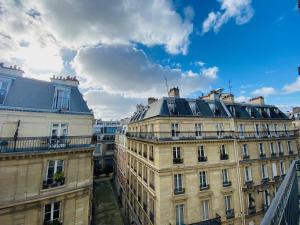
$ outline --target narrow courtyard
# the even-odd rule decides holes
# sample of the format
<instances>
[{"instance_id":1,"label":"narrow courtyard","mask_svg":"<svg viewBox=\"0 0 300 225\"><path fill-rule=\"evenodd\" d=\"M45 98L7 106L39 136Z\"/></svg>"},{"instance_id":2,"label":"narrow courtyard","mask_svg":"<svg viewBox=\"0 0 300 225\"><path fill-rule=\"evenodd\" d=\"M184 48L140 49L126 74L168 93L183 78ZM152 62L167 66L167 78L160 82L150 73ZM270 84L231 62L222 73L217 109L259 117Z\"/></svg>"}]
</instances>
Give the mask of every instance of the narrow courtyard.
<instances>
[{"instance_id":1,"label":"narrow courtyard","mask_svg":"<svg viewBox=\"0 0 300 225\"><path fill-rule=\"evenodd\" d=\"M93 207L93 225L123 225L123 221L119 209L112 187L110 178L106 178L108 179L95 180L94 183L94 187L93 194L94 192Z\"/></svg>"}]
</instances>

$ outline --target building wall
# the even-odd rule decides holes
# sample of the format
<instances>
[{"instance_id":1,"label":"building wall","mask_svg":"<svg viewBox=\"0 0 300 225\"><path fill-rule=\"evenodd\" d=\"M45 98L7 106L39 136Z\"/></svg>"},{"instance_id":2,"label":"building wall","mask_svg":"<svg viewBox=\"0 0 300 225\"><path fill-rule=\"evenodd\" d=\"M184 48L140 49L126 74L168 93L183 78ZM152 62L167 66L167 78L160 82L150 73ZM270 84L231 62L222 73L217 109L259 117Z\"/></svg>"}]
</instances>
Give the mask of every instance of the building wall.
<instances>
[{"instance_id":1,"label":"building wall","mask_svg":"<svg viewBox=\"0 0 300 225\"><path fill-rule=\"evenodd\" d=\"M293 130L291 120L242 120L218 118L155 118L129 124L129 132L147 132L157 138L171 138L171 123L179 123L180 136L192 136L195 132L195 123L202 123L202 132L208 131L209 135L216 135L216 123L222 123L225 136L227 131L234 131L235 138L219 138L192 140L168 140L160 141L156 139L151 140L143 137L128 137L127 168L126 178L129 184L129 205L136 209L131 218L139 217L142 224L175 224L175 208L177 204L184 204L184 222L188 224L202 221L201 200L209 200L210 206L209 212L210 218L215 218L217 213L221 216L223 224L242 224L243 219L248 224L252 222L259 224L264 213L263 208L264 201L262 191L266 189L270 190L270 201L273 197L277 187L283 178L275 181L272 174L272 163L276 163L278 176L280 174L279 163L283 160L286 172L291 161L299 156L295 136L289 136L285 134L284 129ZM245 135L255 135L255 125L269 124L271 131L276 123L281 135L268 137L243 139L238 138L240 124L244 125ZM185 193L180 195L174 195L173 176L177 173L182 173ZM224 195L231 195L234 214L234 219L226 219L224 201ZM204 191L199 189L199 171L207 171L208 177L209 189ZM270 141L276 145L280 140L284 154L272 157L270 151ZM183 163L174 165L172 149L176 146L180 146L182 155ZM246 165L251 166L253 184L250 188L245 185L244 169ZM253 194L255 200L256 214L248 215L248 192ZM262 185L261 164L267 164L270 182L266 185ZM230 187L223 187L222 180L222 169L229 169L229 178L232 183ZM197 150L200 145L204 145L207 162L198 162ZM226 151L229 156L229 160L220 160L220 145L225 145ZM154 200L154 212L155 221L151 223L149 206L150 198ZM242 144L248 144L249 159L244 159L242 153ZM264 143L265 158L260 158L259 149L259 143ZM149 185L150 173L154 173L154 189ZM148 207L143 211L143 204L146 191ZM293 153L288 152L287 141L291 141ZM149 159L150 148L153 148L153 160ZM147 175L143 174L146 169ZM143 155L146 150L146 157ZM141 192L140 202L139 197Z\"/></svg>"}]
</instances>

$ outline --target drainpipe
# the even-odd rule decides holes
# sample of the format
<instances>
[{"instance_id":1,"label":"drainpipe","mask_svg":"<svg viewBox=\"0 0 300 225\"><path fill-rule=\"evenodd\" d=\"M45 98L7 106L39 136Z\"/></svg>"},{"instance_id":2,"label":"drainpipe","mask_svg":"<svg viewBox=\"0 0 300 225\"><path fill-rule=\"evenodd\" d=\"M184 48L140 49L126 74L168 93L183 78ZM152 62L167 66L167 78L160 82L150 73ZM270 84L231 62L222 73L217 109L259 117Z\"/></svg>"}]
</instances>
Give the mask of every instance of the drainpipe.
<instances>
[{"instance_id":1,"label":"drainpipe","mask_svg":"<svg viewBox=\"0 0 300 225\"><path fill-rule=\"evenodd\" d=\"M238 180L238 181L239 199L241 211L242 213L241 218L242 216L242 225L245 225L245 217L244 204L242 188L241 184L241 180L240 165L238 155L237 141L237 137L234 137L234 149L236 164L236 169Z\"/></svg>"}]
</instances>

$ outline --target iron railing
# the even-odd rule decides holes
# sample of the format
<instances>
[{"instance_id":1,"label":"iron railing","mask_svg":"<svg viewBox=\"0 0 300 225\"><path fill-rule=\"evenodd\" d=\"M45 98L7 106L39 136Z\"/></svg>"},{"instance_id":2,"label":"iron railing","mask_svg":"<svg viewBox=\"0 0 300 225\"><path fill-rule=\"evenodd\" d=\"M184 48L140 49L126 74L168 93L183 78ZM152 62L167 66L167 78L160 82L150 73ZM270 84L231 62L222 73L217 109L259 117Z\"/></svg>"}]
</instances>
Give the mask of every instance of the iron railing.
<instances>
[{"instance_id":1,"label":"iron railing","mask_svg":"<svg viewBox=\"0 0 300 225\"><path fill-rule=\"evenodd\" d=\"M52 150L59 150L64 149L84 147L88 147L94 144L92 136L65 136L57 137L51 136L53 137L28 137L8 138L0 137L0 153L28 152L36 151L38 152Z\"/></svg>"},{"instance_id":2,"label":"iron railing","mask_svg":"<svg viewBox=\"0 0 300 225\"><path fill-rule=\"evenodd\" d=\"M289 130L291 131L265 132L245 132L223 131L203 131L199 133L199 131L183 131L171 132L173 131L165 132L126 132L126 136L130 138L143 139L151 141L171 141L186 140L190 140L221 139L256 139L273 138L277 138L296 137L297 133L297 130Z\"/></svg>"},{"instance_id":3,"label":"iron railing","mask_svg":"<svg viewBox=\"0 0 300 225\"><path fill-rule=\"evenodd\" d=\"M297 174L296 169L296 165L300 163L300 159L292 163L286 175L274 197L271 204L268 208L266 213L260 225L283 225L288 224L293 225L299 224L299 196Z\"/></svg>"},{"instance_id":4,"label":"iron railing","mask_svg":"<svg viewBox=\"0 0 300 225\"><path fill-rule=\"evenodd\" d=\"M216 217L211 219L195 223L189 224L192 225L221 225L221 216L217 214L216 213Z\"/></svg>"}]
</instances>

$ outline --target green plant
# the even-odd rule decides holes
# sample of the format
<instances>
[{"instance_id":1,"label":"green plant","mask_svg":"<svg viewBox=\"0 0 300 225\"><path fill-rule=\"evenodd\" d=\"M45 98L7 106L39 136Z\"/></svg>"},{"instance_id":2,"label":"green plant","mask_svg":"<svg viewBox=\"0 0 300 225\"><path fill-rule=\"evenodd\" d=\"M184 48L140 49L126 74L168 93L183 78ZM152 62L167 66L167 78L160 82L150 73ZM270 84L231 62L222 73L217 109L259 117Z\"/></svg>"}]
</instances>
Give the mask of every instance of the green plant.
<instances>
[{"instance_id":1,"label":"green plant","mask_svg":"<svg viewBox=\"0 0 300 225\"><path fill-rule=\"evenodd\" d=\"M55 181L60 183L63 184L65 179L64 174L62 171L58 171L60 172L55 173L54 178Z\"/></svg>"}]
</instances>

